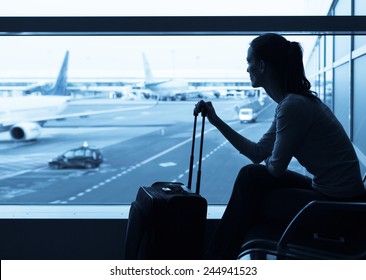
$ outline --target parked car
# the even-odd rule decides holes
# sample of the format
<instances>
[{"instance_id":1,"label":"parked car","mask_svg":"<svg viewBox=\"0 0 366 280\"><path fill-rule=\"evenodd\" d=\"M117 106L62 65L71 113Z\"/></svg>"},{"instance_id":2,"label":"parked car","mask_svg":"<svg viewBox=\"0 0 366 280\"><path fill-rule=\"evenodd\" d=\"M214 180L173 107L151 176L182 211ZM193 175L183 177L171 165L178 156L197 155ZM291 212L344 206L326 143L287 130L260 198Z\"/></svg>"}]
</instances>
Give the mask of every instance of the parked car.
<instances>
[{"instance_id":1,"label":"parked car","mask_svg":"<svg viewBox=\"0 0 366 280\"><path fill-rule=\"evenodd\" d=\"M61 169L62 168L85 168L89 169L98 167L103 161L103 157L102 152L98 149L89 147L86 143L84 145L78 148L69 150L57 157L50 160L48 163L51 168Z\"/></svg>"}]
</instances>

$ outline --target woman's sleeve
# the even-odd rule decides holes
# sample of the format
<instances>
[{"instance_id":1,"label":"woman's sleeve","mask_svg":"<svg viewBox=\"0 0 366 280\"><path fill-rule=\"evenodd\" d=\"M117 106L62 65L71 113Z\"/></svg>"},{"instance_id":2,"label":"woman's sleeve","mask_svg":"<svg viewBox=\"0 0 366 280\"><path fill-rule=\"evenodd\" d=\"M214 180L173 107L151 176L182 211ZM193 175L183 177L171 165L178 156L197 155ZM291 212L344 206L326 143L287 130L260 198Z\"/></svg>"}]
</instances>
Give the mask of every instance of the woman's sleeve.
<instances>
[{"instance_id":1,"label":"woman's sleeve","mask_svg":"<svg viewBox=\"0 0 366 280\"><path fill-rule=\"evenodd\" d=\"M257 164L261 162L271 155L276 135L276 123L274 120L268 130L257 143L256 143L245 138L245 140L242 145L239 151L242 154L249 158L252 162Z\"/></svg>"}]
</instances>

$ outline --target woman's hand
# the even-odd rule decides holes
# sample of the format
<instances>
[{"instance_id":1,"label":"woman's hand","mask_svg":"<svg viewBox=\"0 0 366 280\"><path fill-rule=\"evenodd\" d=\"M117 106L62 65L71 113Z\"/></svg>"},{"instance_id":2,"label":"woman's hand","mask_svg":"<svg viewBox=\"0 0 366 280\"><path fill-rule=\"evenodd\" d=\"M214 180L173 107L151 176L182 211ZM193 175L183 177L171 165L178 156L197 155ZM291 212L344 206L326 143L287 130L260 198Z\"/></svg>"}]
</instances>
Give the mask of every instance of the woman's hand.
<instances>
[{"instance_id":1,"label":"woman's hand","mask_svg":"<svg viewBox=\"0 0 366 280\"><path fill-rule=\"evenodd\" d=\"M218 117L213 106L211 102L206 102L202 100L196 104L194 111L194 114L202 113L202 115L207 116L207 117L211 124L215 125L218 119Z\"/></svg>"}]
</instances>

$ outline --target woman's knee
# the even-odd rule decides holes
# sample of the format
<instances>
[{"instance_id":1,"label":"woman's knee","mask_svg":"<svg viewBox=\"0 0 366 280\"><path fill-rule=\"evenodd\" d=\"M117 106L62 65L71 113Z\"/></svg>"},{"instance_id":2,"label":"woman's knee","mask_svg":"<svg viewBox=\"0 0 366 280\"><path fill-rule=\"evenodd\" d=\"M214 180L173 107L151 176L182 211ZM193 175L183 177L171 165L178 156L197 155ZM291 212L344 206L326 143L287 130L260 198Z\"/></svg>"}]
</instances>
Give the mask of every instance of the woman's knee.
<instances>
[{"instance_id":1,"label":"woman's knee","mask_svg":"<svg viewBox=\"0 0 366 280\"><path fill-rule=\"evenodd\" d=\"M254 189L253 188L257 190L261 188L265 188L266 186L266 180L263 180L263 178L266 178L265 174L269 174L265 166L257 164L250 164L241 168L236 179L235 185L234 186L234 190L237 191L241 191L245 190Z\"/></svg>"},{"instance_id":2,"label":"woman's knee","mask_svg":"<svg viewBox=\"0 0 366 280\"><path fill-rule=\"evenodd\" d=\"M258 164L249 164L241 168L238 174L238 177L256 177L259 175L261 176L269 174L267 169L266 166Z\"/></svg>"}]
</instances>

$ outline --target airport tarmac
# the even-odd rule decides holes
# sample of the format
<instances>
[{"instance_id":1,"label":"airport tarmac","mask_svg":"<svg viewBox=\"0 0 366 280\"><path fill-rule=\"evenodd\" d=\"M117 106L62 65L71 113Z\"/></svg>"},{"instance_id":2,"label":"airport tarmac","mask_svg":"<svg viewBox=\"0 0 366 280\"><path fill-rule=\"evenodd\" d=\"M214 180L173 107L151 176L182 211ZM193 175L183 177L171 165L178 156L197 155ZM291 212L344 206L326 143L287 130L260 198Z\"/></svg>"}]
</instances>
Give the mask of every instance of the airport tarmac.
<instances>
[{"instance_id":1,"label":"airport tarmac","mask_svg":"<svg viewBox=\"0 0 366 280\"><path fill-rule=\"evenodd\" d=\"M80 119L48 122L45 126L40 140L21 143L0 140L0 152L2 160L0 164L0 204L130 204L134 199L139 186L151 184L156 181L174 181L187 182L192 133L194 102L162 102L146 110L115 113ZM203 156L201 191L211 204L225 204L229 198L234 180L240 168L251 161L239 154L207 120ZM80 146L85 142L102 150L105 161L98 169L66 169L58 170L50 169L47 164L49 159L69 149ZM214 102L217 113L235 129L255 142L269 126L273 113L273 108L267 109L255 124L240 124L236 117L235 108L238 104L237 100ZM114 107L116 103L98 103L87 103L71 105L69 110L77 110L84 109L93 110L109 107ZM200 116L197 127L197 138L199 137ZM198 146L194 160L198 160ZM193 183L195 187L195 173ZM195 164L194 174L197 168Z\"/></svg>"}]
</instances>

